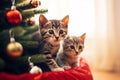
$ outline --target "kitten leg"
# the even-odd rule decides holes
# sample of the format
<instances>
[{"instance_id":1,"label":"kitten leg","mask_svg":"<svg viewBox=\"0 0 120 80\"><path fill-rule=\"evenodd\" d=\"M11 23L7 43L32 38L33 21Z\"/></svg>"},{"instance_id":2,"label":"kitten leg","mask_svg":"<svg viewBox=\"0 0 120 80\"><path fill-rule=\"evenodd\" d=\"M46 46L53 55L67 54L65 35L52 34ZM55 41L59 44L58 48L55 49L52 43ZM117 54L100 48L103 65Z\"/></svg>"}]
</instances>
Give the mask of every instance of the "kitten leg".
<instances>
[{"instance_id":1,"label":"kitten leg","mask_svg":"<svg viewBox=\"0 0 120 80\"><path fill-rule=\"evenodd\" d=\"M64 69L58 66L56 62L52 57L50 54L46 56L48 57L47 58L46 62L51 70L52 71L64 71Z\"/></svg>"},{"instance_id":2,"label":"kitten leg","mask_svg":"<svg viewBox=\"0 0 120 80\"><path fill-rule=\"evenodd\" d=\"M51 65L49 65L49 66L52 72L53 71L64 71L64 68L58 66L55 60L54 59L50 59L52 60L50 61L54 63Z\"/></svg>"},{"instance_id":3,"label":"kitten leg","mask_svg":"<svg viewBox=\"0 0 120 80\"><path fill-rule=\"evenodd\" d=\"M80 62L79 61L74 63L70 66L73 67L71 68L78 67L80 66Z\"/></svg>"},{"instance_id":4,"label":"kitten leg","mask_svg":"<svg viewBox=\"0 0 120 80\"><path fill-rule=\"evenodd\" d=\"M59 66L65 70L72 68L69 66L67 65L69 64L65 63L65 61L61 58L64 58L60 56L62 55L57 55L56 60L56 61Z\"/></svg>"},{"instance_id":5,"label":"kitten leg","mask_svg":"<svg viewBox=\"0 0 120 80\"><path fill-rule=\"evenodd\" d=\"M64 66L62 67L66 70L71 69L71 66Z\"/></svg>"},{"instance_id":6,"label":"kitten leg","mask_svg":"<svg viewBox=\"0 0 120 80\"><path fill-rule=\"evenodd\" d=\"M64 61L63 60L61 65L63 69L64 67L64 71L65 70L71 69L71 66L67 63Z\"/></svg>"}]
</instances>

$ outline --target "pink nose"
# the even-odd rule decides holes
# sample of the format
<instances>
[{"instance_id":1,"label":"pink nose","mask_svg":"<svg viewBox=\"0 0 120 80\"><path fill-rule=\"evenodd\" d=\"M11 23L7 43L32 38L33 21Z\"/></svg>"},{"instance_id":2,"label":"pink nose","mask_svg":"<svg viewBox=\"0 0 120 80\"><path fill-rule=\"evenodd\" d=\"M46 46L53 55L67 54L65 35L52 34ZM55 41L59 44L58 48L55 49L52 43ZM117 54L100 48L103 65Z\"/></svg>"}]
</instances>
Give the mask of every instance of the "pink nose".
<instances>
[{"instance_id":1,"label":"pink nose","mask_svg":"<svg viewBox=\"0 0 120 80\"><path fill-rule=\"evenodd\" d=\"M78 55L78 52L76 52L76 55Z\"/></svg>"},{"instance_id":2,"label":"pink nose","mask_svg":"<svg viewBox=\"0 0 120 80\"><path fill-rule=\"evenodd\" d=\"M60 38L58 37L54 37L58 40Z\"/></svg>"}]
</instances>

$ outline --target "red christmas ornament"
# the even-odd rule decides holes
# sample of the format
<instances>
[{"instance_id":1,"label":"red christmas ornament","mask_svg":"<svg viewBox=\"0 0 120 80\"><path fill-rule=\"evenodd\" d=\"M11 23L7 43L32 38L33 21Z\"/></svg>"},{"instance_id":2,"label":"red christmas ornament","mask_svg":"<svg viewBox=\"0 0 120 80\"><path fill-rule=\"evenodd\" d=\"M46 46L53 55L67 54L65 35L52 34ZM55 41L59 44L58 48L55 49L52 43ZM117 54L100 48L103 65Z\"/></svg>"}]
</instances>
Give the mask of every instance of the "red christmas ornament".
<instances>
[{"instance_id":1,"label":"red christmas ornament","mask_svg":"<svg viewBox=\"0 0 120 80\"><path fill-rule=\"evenodd\" d=\"M17 10L16 9L12 9L6 12L6 18L8 22L9 23L13 25L17 25L18 24L22 21L22 17L21 13Z\"/></svg>"}]
</instances>

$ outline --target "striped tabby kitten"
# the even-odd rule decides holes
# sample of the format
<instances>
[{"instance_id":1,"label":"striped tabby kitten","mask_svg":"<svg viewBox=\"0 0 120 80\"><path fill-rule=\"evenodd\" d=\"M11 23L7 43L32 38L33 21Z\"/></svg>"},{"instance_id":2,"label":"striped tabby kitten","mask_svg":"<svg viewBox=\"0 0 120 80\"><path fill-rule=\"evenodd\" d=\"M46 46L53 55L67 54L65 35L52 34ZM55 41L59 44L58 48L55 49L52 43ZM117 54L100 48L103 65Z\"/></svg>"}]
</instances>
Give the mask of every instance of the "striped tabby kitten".
<instances>
[{"instance_id":1,"label":"striped tabby kitten","mask_svg":"<svg viewBox=\"0 0 120 80\"><path fill-rule=\"evenodd\" d=\"M59 52L57 54L56 60L59 66L65 69L65 70L68 69L79 66L80 64L79 60L79 56L83 50L84 48L84 42L86 34L84 32L84 34L78 37L74 36L69 36L71 37L68 36L65 38L61 44L61 46Z\"/></svg>"},{"instance_id":2,"label":"striped tabby kitten","mask_svg":"<svg viewBox=\"0 0 120 80\"><path fill-rule=\"evenodd\" d=\"M43 70L48 71L55 71L59 68L58 65L57 65L55 60L54 60L56 56L57 51L58 52L60 44L60 41L64 39L66 37L68 30L68 25L69 17L68 15L66 16L61 20L48 20L44 15L40 15L39 20L40 32L38 32L33 35L33 39L39 41L39 53L43 53L46 54L47 58L46 62L47 66L51 69L50 70L46 67L45 66L45 62L43 65L42 63L40 67L43 67Z\"/></svg>"}]
</instances>

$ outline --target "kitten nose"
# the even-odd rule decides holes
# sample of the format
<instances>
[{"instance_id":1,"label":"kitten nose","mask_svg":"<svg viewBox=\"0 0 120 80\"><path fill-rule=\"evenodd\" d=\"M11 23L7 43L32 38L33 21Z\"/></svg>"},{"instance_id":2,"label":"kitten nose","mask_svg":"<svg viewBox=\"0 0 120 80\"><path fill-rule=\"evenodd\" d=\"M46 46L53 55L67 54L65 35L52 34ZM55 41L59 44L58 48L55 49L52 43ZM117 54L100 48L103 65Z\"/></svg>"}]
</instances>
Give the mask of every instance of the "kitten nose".
<instances>
[{"instance_id":1,"label":"kitten nose","mask_svg":"<svg viewBox=\"0 0 120 80\"><path fill-rule=\"evenodd\" d=\"M58 40L60 38L58 37L54 37Z\"/></svg>"},{"instance_id":2,"label":"kitten nose","mask_svg":"<svg viewBox=\"0 0 120 80\"><path fill-rule=\"evenodd\" d=\"M76 55L78 55L78 52L76 52Z\"/></svg>"}]
</instances>

